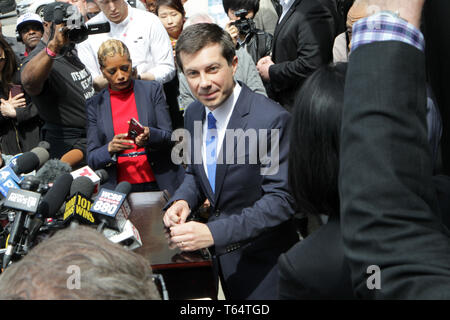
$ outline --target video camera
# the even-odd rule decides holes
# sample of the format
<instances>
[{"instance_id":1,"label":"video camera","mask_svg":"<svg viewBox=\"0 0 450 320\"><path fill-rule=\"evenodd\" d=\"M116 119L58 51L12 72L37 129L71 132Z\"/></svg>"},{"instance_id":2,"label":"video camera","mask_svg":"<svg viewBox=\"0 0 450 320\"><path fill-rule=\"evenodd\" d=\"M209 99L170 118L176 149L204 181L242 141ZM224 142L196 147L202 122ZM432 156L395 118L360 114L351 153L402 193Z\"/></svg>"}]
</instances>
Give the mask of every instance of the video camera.
<instances>
[{"instance_id":1,"label":"video camera","mask_svg":"<svg viewBox=\"0 0 450 320\"><path fill-rule=\"evenodd\" d=\"M53 20L54 24L59 24L64 23L67 27L68 30L66 31L70 42L76 43L80 43L86 40L89 35L93 34L106 33L110 31L110 24L107 22L99 24L85 25L83 17L76 6L70 5L66 6L62 4L60 5L56 5L54 9Z\"/></svg>"},{"instance_id":2,"label":"video camera","mask_svg":"<svg viewBox=\"0 0 450 320\"><path fill-rule=\"evenodd\" d=\"M240 34L245 35L256 31L256 27L254 22L253 19L247 19L246 17L248 13L248 11L244 9L240 9L240 10L235 11L235 15L240 18L233 23L237 28L238 29Z\"/></svg>"}]
</instances>

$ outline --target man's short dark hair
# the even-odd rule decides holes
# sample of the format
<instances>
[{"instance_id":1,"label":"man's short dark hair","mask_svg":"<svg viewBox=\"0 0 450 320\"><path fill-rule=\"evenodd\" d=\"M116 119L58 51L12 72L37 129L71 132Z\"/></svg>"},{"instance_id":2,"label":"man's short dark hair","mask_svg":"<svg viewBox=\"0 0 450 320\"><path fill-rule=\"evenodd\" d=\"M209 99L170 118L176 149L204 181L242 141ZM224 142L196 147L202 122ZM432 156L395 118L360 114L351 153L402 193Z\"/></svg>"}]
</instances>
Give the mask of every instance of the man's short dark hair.
<instances>
[{"instance_id":1,"label":"man's short dark hair","mask_svg":"<svg viewBox=\"0 0 450 320\"><path fill-rule=\"evenodd\" d=\"M222 55L227 61L230 66L235 56L235 47L230 35L218 25L209 23L198 23L190 26L183 30L176 44L176 60L178 65L184 73L182 62L180 56L181 53L190 54L194 54L208 46L216 44L220 44L222 48Z\"/></svg>"},{"instance_id":2,"label":"man's short dark hair","mask_svg":"<svg viewBox=\"0 0 450 320\"><path fill-rule=\"evenodd\" d=\"M37 245L21 260L8 267L0 277L0 299L53 300L73 300L86 299L90 300L133 299L141 300L154 299L161 299L153 280L152 273L149 262L142 257L118 245L111 242L93 228L79 226L75 228L70 227L60 231ZM74 284L71 277L78 267L79 273L79 287L71 287L68 283Z\"/></svg>"},{"instance_id":3,"label":"man's short dark hair","mask_svg":"<svg viewBox=\"0 0 450 320\"><path fill-rule=\"evenodd\" d=\"M241 10L239 9L244 9L248 11L253 10L255 16L259 9L260 1L261 0L223 0L223 6L226 14L228 14L228 10L230 9L234 11Z\"/></svg>"}]
</instances>

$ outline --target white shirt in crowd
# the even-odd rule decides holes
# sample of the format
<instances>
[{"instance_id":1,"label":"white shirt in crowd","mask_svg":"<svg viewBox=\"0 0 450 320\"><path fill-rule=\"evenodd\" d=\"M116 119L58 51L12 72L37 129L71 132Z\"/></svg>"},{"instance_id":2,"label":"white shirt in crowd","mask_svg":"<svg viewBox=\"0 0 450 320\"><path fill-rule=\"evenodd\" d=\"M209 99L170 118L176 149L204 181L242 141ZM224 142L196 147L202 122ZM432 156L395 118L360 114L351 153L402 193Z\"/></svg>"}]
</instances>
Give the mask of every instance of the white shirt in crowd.
<instances>
[{"instance_id":1,"label":"white shirt in crowd","mask_svg":"<svg viewBox=\"0 0 450 320\"><path fill-rule=\"evenodd\" d=\"M280 0L280 3L283 9L282 13L280 17L279 22L280 23L293 4L296 1L294 0Z\"/></svg>"},{"instance_id":2,"label":"white shirt in crowd","mask_svg":"<svg viewBox=\"0 0 450 320\"><path fill-rule=\"evenodd\" d=\"M133 66L137 68L138 74L149 72L155 76L155 80L164 83L170 81L175 75L175 68L172 47L169 37L164 27L157 16L149 12L133 8L128 5L128 16L121 23L117 24L110 22L111 29L109 33L90 35L88 39L77 46L78 54L80 59L92 75L93 79L101 75L100 66L98 62L97 53L100 46L103 42L112 38L120 40L125 43L130 52ZM101 12L90 20L88 24L102 23L108 21L104 14Z\"/></svg>"}]
</instances>

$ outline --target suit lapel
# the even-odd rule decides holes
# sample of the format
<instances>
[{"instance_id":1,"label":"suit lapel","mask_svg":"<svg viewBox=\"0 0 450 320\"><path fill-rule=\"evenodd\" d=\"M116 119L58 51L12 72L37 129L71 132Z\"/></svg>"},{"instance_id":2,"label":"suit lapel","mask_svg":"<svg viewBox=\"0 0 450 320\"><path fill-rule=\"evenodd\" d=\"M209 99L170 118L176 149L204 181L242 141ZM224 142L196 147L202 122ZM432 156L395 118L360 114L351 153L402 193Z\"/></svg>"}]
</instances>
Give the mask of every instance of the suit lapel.
<instances>
[{"instance_id":1,"label":"suit lapel","mask_svg":"<svg viewBox=\"0 0 450 320\"><path fill-rule=\"evenodd\" d=\"M296 0L292 5L286 14L276 27L274 34L274 39L277 39L278 36L281 31L288 20L302 0ZM276 41L274 41L274 46L273 50L274 52L275 48Z\"/></svg>"},{"instance_id":2,"label":"suit lapel","mask_svg":"<svg viewBox=\"0 0 450 320\"><path fill-rule=\"evenodd\" d=\"M144 94L140 94L137 92L145 92L145 90L139 90L141 85L142 84L133 80L133 88L138 116L138 120L141 124L145 125L149 124L147 103L146 102L146 97Z\"/></svg>"},{"instance_id":3,"label":"suit lapel","mask_svg":"<svg viewBox=\"0 0 450 320\"><path fill-rule=\"evenodd\" d=\"M241 129L245 131L247 126L247 120L245 116L249 113L251 101L248 97L251 93L246 91L249 90L244 84L240 83L242 89L231 116L229 122L226 129L235 132L236 129ZM215 183L216 189L214 196L215 202L217 202L221 192L223 184L226 174L228 166L226 163L227 159L226 148L227 143L226 139L227 135L225 133L224 139L221 150L219 151L219 155L218 159L220 159L222 164L218 164L216 168L216 179ZM234 158L230 160L236 161L236 151L238 140L236 142L232 144L234 149ZM234 139L234 135L230 136Z\"/></svg>"},{"instance_id":4,"label":"suit lapel","mask_svg":"<svg viewBox=\"0 0 450 320\"><path fill-rule=\"evenodd\" d=\"M101 117L97 120L102 119L104 119L103 124L104 130L106 137L106 141L109 141L108 142L112 140L114 136L114 131L112 115L112 110L111 106L109 90L107 89L103 91L102 100L100 104L100 109Z\"/></svg>"}]
</instances>

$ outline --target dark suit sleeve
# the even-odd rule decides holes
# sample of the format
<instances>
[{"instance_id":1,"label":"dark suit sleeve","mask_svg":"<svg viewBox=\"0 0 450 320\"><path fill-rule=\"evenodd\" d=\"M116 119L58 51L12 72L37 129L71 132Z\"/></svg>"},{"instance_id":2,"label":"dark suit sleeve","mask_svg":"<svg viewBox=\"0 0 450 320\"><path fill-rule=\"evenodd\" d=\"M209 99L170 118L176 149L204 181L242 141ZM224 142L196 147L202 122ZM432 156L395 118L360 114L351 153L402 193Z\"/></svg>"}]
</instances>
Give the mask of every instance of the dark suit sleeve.
<instances>
[{"instance_id":1,"label":"dark suit sleeve","mask_svg":"<svg viewBox=\"0 0 450 320\"><path fill-rule=\"evenodd\" d=\"M291 21L286 21L286 28L290 28L289 32L297 32L297 57L289 61L277 62L269 68L270 83L273 90L277 92L296 86L301 83L314 71L322 65L329 62L331 58L332 47L334 39L334 23L333 18L329 11L318 3L303 14L297 28L287 25ZM291 45L283 43L278 39L274 39L280 47ZM280 37L283 31L279 34Z\"/></svg>"},{"instance_id":2,"label":"dark suit sleeve","mask_svg":"<svg viewBox=\"0 0 450 320\"><path fill-rule=\"evenodd\" d=\"M273 139L278 140L279 156L278 166L271 167L279 170L264 173L263 175L261 186L262 197L258 200L250 207L245 208L239 212L231 213L227 218L211 221L207 223L213 237L216 254L220 255L227 252L226 247L233 243L250 241L260 235L265 231L278 226L291 218L294 212L292 207L293 201L288 188L288 159L290 118L290 114L285 111L279 113L269 126L265 126L268 130L267 145L271 147L271 129L279 130L279 139ZM248 176L243 171L242 176L248 179L259 179L259 178Z\"/></svg>"},{"instance_id":3,"label":"dark suit sleeve","mask_svg":"<svg viewBox=\"0 0 450 320\"><path fill-rule=\"evenodd\" d=\"M179 200L183 200L187 201L191 210L194 211L201 205L203 204L206 199L206 195L203 193L202 189L199 184L198 180L194 171L194 165L189 164L186 169L184 175L183 181L174 194L168 202L164 209L169 208L171 204L175 201ZM193 121L191 118L192 110L197 110L196 106L192 104L192 108L187 110L185 116L184 122L185 128L189 128ZM184 137L183 140L186 143L191 143L194 141L189 141L188 137ZM191 138L195 135L192 134L193 130L189 134ZM194 156L192 156L191 163L193 163ZM186 130L185 133L189 133ZM192 143L192 149L194 146Z\"/></svg>"},{"instance_id":4,"label":"dark suit sleeve","mask_svg":"<svg viewBox=\"0 0 450 320\"><path fill-rule=\"evenodd\" d=\"M179 188L175 192L175 193L164 208L165 209L169 208L172 203L178 200L185 200L189 204L189 208L193 211L198 210L199 206L203 204L206 199L206 195L204 195L200 186L199 185L194 173L192 164L188 166L185 172L183 181Z\"/></svg>"},{"instance_id":5,"label":"dark suit sleeve","mask_svg":"<svg viewBox=\"0 0 450 320\"><path fill-rule=\"evenodd\" d=\"M169 149L173 146L173 142L171 141L172 129L172 125L169 112L169 108L166 101L165 96L163 92L161 84L157 83L156 87L152 87L151 98L154 105L154 109L153 110L156 121L156 125L150 127L150 135L148 143L148 147L155 149Z\"/></svg>"},{"instance_id":6,"label":"dark suit sleeve","mask_svg":"<svg viewBox=\"0 0 450 320\"><path fill-rule=\"evenodd\" d=\"M38 112L37 108L33 102L29 101L25 108L17 108L16 111L16 117L18 124L23 123L33 119L37 116L38 116Z\"/></svg>"},{"instance_id":7,"label":"dark suit sleeve","mask_svg":"<svg viewBox=\"0 0 450 320\"><path fill-rule=\"evenodd\" d=\"M450 298L450 243L447 230L443 226L437 214L437 201L432 181L432 165L427 137L426 116L425 56L422 52L407 44L392 41L388 42L377 42L359 47L352 53L347 74L345 93L345 103L342 121L340 156L340 173L341 225L346 255L350 262L353 286L357 296L367 298L427 298ZM368 290L367 285L368 277L367 268L376 264L381 270L381 289Z\"/></svg>"},{"instance_id":8,"label":"dark suit sleeve","mask_svg":"<svg viewBox=\"0 0 450 320\"><path fill-rule=\"evenodd\" d=\"M88 165L95 170L102 168L113 161L109 152L108 153L108 148L109 140L105 143L101 139L102 134L99 127L98 123L101 123L105 119L99 119L97 114L99 100L95 97L90 99L86 101L87 121L87 155Z\"/></svg>"}]
</instances>

